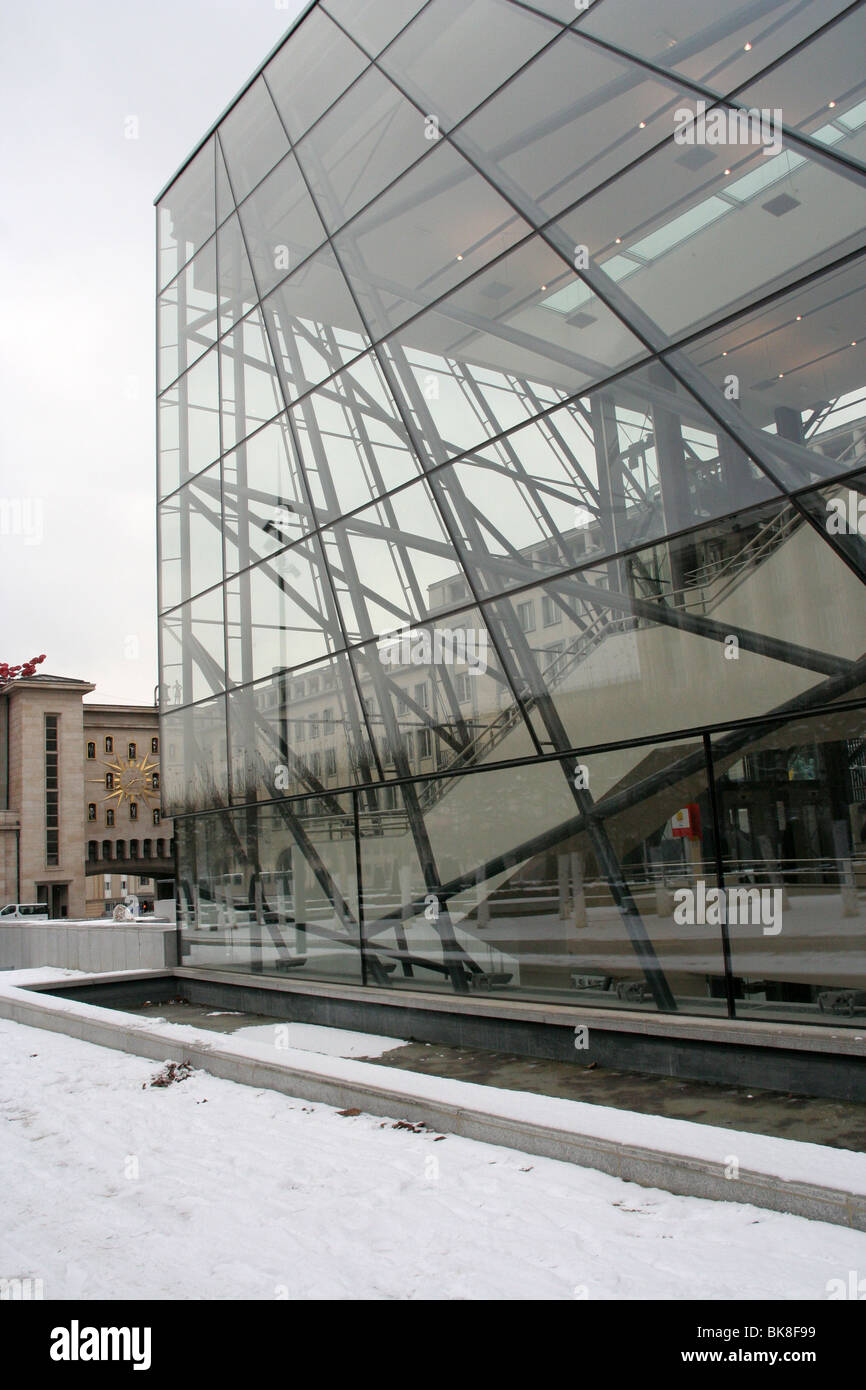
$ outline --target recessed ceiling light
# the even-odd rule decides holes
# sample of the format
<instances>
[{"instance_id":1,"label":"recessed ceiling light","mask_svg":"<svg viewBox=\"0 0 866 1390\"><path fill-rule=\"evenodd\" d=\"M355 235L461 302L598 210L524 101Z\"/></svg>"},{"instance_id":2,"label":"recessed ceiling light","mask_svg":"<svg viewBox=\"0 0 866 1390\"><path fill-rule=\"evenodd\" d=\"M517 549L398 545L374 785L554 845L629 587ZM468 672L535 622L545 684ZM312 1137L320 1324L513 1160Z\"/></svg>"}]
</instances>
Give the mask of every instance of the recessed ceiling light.
<instances>
[{"instance_id":1,"label":"recessed ceiling light","mask_svg":"<svg viewBox=\"0 0 866 1390\"><path fill-rule=\"evenodd\" d=\"M744 51L751 51L752 47L752 43L749 41L747 41L744 46Z\"/></svg>"}]
</instances>

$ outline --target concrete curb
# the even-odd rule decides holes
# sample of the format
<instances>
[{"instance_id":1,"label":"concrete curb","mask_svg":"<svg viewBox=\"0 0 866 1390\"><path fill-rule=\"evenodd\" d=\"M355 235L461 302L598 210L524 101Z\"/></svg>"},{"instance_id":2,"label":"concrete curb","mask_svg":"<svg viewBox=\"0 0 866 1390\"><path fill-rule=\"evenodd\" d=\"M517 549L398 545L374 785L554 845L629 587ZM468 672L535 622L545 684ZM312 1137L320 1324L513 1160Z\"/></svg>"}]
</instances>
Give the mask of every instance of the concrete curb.
<instances>
[{"instance_id":1,"label":"concrete curb","mask_svg":"<svg viewBox=\"0 0 866 1390\"><path fill-rule=\"evenodd\" d=\"M68 1006L21 986L13 992L0 992L0 1017L26 1025L58 1032L100 1045L157 1061L186 1061L218 1078L344 1109L355 1108L372 1115L425 1123L438 1131L588 1167L645 1187L660 1188L673 1194L747 1204L866 1231L866 1194L789 1179L741 1167L737 1180L725 1178L723 1164L638 1144L616 1142L566 1129L486 1112L483 1107L454 1105L413 1091L410 1072L393 1073L402 1084L397 1090L380 1085L374 1080L359 1082L257 1057L241 1055L200 1033L201 1040L174 1039L146 1023L127 1023L111 1017L93 1017L94 1005Z\"/></svg>"}]
</instances>

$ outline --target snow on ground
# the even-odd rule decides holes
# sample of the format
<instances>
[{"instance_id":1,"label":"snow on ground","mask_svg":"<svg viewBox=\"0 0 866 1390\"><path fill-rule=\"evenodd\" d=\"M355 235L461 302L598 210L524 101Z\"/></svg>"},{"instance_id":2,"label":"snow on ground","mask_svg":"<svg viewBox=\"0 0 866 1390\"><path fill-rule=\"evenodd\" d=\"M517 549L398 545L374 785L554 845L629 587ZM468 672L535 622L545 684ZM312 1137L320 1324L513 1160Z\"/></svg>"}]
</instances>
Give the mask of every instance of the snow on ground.
<instances>
[{"instance_id":1,"label":"snow on ground","mask_svg":"<svg viewBox=\"0 0 866 1390\"><path fill-rule=\"evenodd\" d=\"M256 1042L278 1046L282 1043L287 1048L343 1058L374 1058L406 1045L406 1041L386 1036L362 1033L333 1027L292 1022L287 1024L271 1024L244 1026L234 1030L230 1035L233 1039L246 1038Z\"/></svg>"},{"instance_id":2,"label":"snow on ground","mask_svg":"<svg viewBox=\"0 0 866 1390\"><path fill-rule=\"evenodd\" d=\"M42 1277L47 1298L224 1299L454 1299L825 1298L827 1281L866 1267L866 1234L753 1208L671 1196L573 1166L459 1138L399 1128L372 1116L342 1117L335 1110L198 1074L176 1085L150 1088L157 1064L55 1033L0 1020L0 1166L4 1175L4 1216L0 1240L0 1277Z\"/></svg>"}]
</instances>

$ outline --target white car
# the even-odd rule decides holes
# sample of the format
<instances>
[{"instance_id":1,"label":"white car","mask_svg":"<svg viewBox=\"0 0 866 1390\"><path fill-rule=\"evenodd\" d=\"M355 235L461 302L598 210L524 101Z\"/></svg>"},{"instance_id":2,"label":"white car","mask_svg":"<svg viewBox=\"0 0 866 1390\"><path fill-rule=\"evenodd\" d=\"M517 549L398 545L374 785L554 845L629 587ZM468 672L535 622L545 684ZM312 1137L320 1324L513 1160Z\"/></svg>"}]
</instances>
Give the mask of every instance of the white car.
<instances>
[{"instance_id":1,"label":"white car","mask_svg":"<svg viewBox=\"0 0 866 1390\"><path fill-rule=\"evenodd\" d=\"M39 903L12 903L0 909L0 925L4 922L23 920L32 921L50 921L48 905Z\"/></svg>"}]
</instances>

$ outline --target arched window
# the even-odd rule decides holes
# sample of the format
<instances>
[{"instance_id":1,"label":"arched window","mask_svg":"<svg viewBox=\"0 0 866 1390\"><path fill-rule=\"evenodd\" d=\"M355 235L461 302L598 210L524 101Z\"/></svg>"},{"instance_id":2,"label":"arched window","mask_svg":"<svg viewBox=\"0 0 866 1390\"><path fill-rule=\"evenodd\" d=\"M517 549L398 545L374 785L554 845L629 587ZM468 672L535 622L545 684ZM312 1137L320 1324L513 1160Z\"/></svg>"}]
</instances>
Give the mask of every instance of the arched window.
<instances>
[{"instance_id":1,"label":"arched window","mask_svg":"<svg viewBox=\"0 0 866 1390\"><path fill-rule=\"evenodd\" d=\"M97 817L97 810L96 803L88 803L88 821L95 821Z\"/></svg>"},{"instance_id":2,"label":"arched window","mask_svg":"<svg viewBox=\"0 0 866 1390\"><path fill-rule=\"evenodd\" d=\"M90 840L88 843L88 860L92 862L98 860L98 843L94 840Z\"/></svg>"},{"instance_id":3,"label":"arched window","mask_svg":"<svg viewBox=\"0 0 866 1390\"><path fill-rule=\"evenodd\" d=\"M112 857L112 843L108 840L102 841L102 860L110 860Z\"/></svg>"},{"instance_id":4,"label":"arched window","mask_svg":"<svg viewBox=\"0 0 866 1390\"><path fill-rule=\"evenodd\" d=\"M143 858L148 859L152 858L152 840L147 838L143 840L142 849Z\"/></svg>"},{"instance_id":5,"label":"arched window","mask_svg":"<svg viewBox=\"0 0 866 1390\"><path fill-rule=\"evenodd\" d=\"M115 823L115 813L113 808L107 808L105 814L105 822L107 827L113 827Z\"/></svg>"},{"instance_id":6,"label":"arched window","mask_svg":"<svg viewBox=\"0 0 866 1390\"><path fill-rule=\"evenodd\" d=\"M126 844L124 840L117 840L115 844L115 857L120 860L126 859Z\"/></svg>"},{"instance_id":7,"label":"arched window","mask_svg":"<svg viewBox=\"0 0 866 1390\"><path fill-rule=\"evenodd\" d=\"M96 756L96 747L95 742L89 741L87 744L87 760L93 760Z\"/></svg>"},{"instance_id":8,"label":"arched window","mask_svg":"<svg viewBox=\"0 0 866 1390\"><path fill-rule=\"evenodd\" d=\"M130 859L138 859L139 855L139 841L136 839L132 839L129 844L129 855Z\"/></svg>"},{"instance_id":9,"label":"arched window","mask_svg":"<svg viewBox=\"0 0 866 1390\"><path fill-rule=\"evenodd\" d=\"M113 738L110 736L106 736L104 742L104 751L108 754L113 754Z\"/></svg>"},{"instance_id":10,"label":"arched window","mask_svg":"<svg viewBox=\"0 0 866 1390\"><path fill-rule=\"evenodd\" d=\"M156 849L157 857L161 858L165 856L165 841L162 839L158 839L156 843Z\"/></svg>"},{"instance_id":11,"label":"arched window","mask_svg":"<svg viewBox=\"0 0 866 1390\"><path fill-rule=\"evenodd\" d=\"M153 810L152 817L152 821L155 826L160 824L161 814L159 808Z\"/></svg>"},{"instance_id":12,"label":"arched window","mask_svg":"<svg viewBox=\"0 0 866 1390\"><path fill-rule=\"evenodd\" d=\"M129 805L129 814L131 820L137 820L138 816L138 803L131 801Z\"/></svg>"},{"instance_id":13,"label":"arched window","mask_svg":"<svg viewBox=\"0 0 866 1390\"><path fill-rule=\"evenodd\" d=\"M154 790L159 789L160 783L160 775L157 771L152 774L152 787Z\"/></svg>"}]
</instances>

